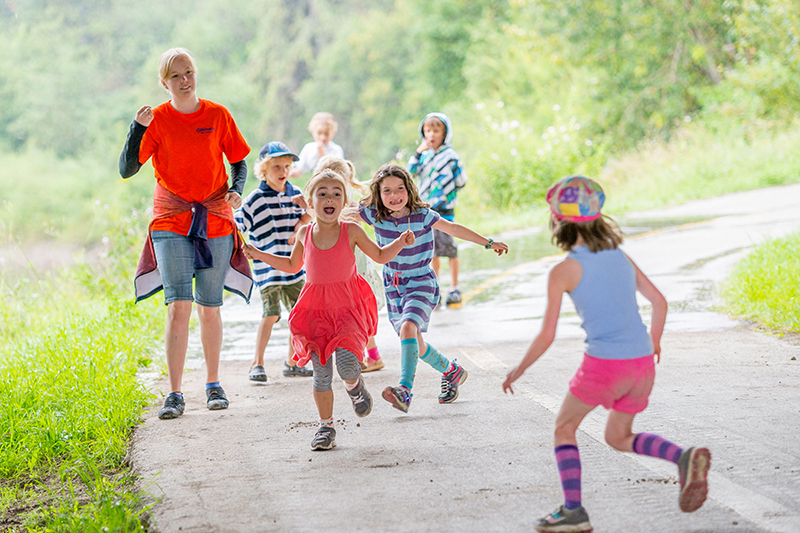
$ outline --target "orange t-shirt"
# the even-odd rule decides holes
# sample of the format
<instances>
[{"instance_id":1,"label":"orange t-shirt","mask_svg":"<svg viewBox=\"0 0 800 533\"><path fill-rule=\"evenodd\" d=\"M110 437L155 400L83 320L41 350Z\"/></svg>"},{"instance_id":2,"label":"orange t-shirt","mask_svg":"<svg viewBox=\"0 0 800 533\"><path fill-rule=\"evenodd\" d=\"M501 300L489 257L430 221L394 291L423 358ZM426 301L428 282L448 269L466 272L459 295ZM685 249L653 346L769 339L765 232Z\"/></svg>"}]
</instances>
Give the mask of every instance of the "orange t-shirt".
<instances>
[{"instance_id":1,"label":"orange t-shirt","mask_svg":"<svg viewBox=\"0 0 800 533\"><path fill-rule=\"evenodd\" d=\"M187 201L201 202L228 182L228 176L222 155L231 163L239 162L249 154L250 148L239 131L231 115L224 106L200 98L200 108L193 113L183 114L174 109L168 101L153 109L153 120L142 138L139 154L139 162L143 164L152 156L156 179L163 187ZM172 231L184 235L188 234L191 224L191 211L153 222L152 230ZM231 234L233 230L230 222L208 213L208 239Z\"/></svg>"}]
</instances>

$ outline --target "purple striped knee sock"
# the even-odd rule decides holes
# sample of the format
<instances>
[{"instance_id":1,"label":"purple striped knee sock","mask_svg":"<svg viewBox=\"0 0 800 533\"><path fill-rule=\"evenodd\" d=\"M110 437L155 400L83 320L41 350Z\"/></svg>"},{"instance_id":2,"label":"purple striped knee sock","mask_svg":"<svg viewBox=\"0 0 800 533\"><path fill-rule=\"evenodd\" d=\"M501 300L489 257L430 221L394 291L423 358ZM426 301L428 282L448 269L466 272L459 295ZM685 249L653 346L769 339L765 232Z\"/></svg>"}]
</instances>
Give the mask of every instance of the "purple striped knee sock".
<instances>
[{"instance_id":1,"label":"purple striped knee sock","mask_svg":"<svg viewBox=\"0 0 800 533\"><path fill-rule=\"evenodd\" d=\"M633 452L637 454L664 459L677 464L679 458L683 451L683 449L675 444L657 435L648 433L640 433L635 436L633 444Z\"/></svg>"},{"instance_id":2,"label":"purple striped knee sock","mask_svg":"<svg viewBox=\"0 0 800 533\"><path fill-rule=\"evenodd\" d=\"M574 509L581 506L581 468L579 451L576 445L563 445L555 447L555 453L563 491L565 500L565 507L568 509Z\"/></svg>"}]
</instances>

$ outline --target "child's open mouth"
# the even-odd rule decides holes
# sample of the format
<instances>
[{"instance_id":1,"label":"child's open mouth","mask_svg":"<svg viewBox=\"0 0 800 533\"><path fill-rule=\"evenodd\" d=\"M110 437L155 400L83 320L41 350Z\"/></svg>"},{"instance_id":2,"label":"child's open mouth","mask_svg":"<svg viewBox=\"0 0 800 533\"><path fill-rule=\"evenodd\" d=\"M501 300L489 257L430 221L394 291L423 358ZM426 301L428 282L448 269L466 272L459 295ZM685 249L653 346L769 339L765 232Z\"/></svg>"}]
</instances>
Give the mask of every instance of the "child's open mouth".
<instances>
[{"instance_id":1,"label":"child's open mouth","mask_svg":"<svg viewBox=\"0 0 800 533\"><path fill-rule=\"evenodd\" d=\"M323 210L326 214L331 215L335 213L335 208L333 207L325 207Z\"/></svg>"}]
</instances>

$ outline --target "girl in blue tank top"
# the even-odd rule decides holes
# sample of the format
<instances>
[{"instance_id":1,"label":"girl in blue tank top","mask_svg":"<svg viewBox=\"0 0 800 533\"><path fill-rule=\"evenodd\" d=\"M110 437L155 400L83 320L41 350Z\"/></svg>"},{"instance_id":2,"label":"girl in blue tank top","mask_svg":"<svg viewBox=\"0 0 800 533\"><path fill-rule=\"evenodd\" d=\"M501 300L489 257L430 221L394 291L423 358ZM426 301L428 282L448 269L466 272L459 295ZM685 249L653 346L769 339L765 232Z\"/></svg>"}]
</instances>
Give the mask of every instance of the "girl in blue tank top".
<instances>
[{"instance_id":1,"label":"girl in blue tank top","mask_svg":"<svg viewBox=\"0 0 800 533\"><path fill-rule=\"evenodd\" d=\"M677 464L680 483L679 505L682 511L691 513L703 505L707 495L707 475L710 464L710 451L705 448L682 448L655 434L631 432L634 416L646 408L655 377L655 362L660 360L660 341L665 324L668 304L665 298L647 277L619 248L623 235L614 221L600 214L606 195L596 182L581 176L568 176L548 188L546 197L551 211L550 227L553 242L567 252L567 258L552 269L548 280L547 303L540 331L518 365L509 372L503 384L503 392L514 392L511 385L547 350L554 340L563 294L569 294L581 319L586 335L586 348L583 362L572 380L556 420L554 436L556 456L565 502L550 514L537 521L535 529L540 532L592 532L587 512L581 505L581 465L575 432L583 420L598 404L610 410L605 434L607 443L617 450L669 460ZM649 334L640 316L636 296L637 290L653 305Z\"/></svg>"}]
</instances>

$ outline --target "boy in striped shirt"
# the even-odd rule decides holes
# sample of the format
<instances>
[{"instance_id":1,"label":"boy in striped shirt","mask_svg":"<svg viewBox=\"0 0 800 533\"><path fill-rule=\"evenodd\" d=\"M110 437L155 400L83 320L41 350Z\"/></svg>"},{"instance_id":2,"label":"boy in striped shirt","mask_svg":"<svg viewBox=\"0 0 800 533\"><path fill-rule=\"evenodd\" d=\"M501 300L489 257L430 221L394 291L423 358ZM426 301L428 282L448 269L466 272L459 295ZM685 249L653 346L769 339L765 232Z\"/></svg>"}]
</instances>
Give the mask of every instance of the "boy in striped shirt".
<instances>
[{"instance_id":1,"label":"boy in striped shirt","mask_svg":"<svg viewBox=\"0 0 800 533\"><path fill-rule=\"evenodd\" d=\"M311 221L311 216L292 199L302 194L300 190L288 182L289 170L298 158L283 142L273 141L263 147L254 168L255 175L263 182L247 196L235 214L235 219L240 230L248 234L249 243L262 251L290 257L297 231ZM264 353L274 325L280 318L280 302L290 311L295 304L305 281L305 270L292 274L279 271L260 261L254 260L253 266L255 282L261 293L263 312L257 335L254 361L249 372L249 380L265 382L267 377L264 367ZM313 375L313 371L296 365L290 335L288 356L282 374L287 377Z\"/></svg>"}]
</instances>

